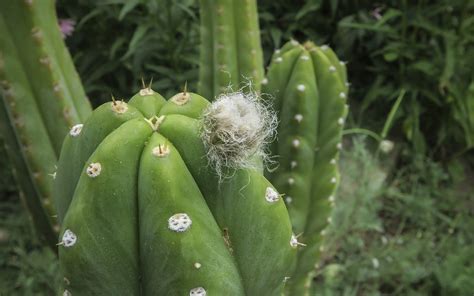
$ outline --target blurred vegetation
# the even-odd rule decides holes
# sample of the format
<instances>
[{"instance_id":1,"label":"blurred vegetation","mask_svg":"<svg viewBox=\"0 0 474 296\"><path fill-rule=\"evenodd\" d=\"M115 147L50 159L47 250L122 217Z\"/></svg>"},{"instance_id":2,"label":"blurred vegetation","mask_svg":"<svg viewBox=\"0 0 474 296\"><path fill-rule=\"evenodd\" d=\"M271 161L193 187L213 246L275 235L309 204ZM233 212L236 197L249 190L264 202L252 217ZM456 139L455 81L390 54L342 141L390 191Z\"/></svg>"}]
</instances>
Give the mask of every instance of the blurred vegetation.
<instances>
[{"instance_id":1,"label":"blurred vegetation","mask_svg":"<svg viewBox=\"0 0 474 296\"><path fill-rule=\"evenodd\" d=\"M407 89L407 97L397 118L398 127L396 136L408 142L411 155L420 154L429 155L437 159L448 160L464 153L474 147L474 65L474 2L467 0L407 1L341 1L337 0L279 1L261 0L260 10L265 44L278 47L286 40L292 37L302 41L310 39L322 44L327 43L336 50L340 57L348 62L349 78L352 84L350 96L353 101L351 115L355 126L376 127L382 122L401 89ZM267 45L267 52L273 48Z\"/></svg>"},{"instance_id":2,"label":"blurred vegetation","mask_svg":"<svg viewBox=\"0 0 474 296\"><path fill-rule=\"evenodd\" d=\"M10 167L7 161L4 157L0 157L0 269L0 295L16 296L35 295L54 295L58 279L58 264L56 260L55 255L47 246L41 246L35 235L34 230L31 224L27 213L20 202L13 178L10 172ZM0 140L0 155L4 156L6 153L4 149L3 141Z\"/></svg>"},{"instance_id":3,"label":"blurred vegetation","mask_svg":"<svg viewBox=\"0 0 474 296\"><path fill-rule=\"evenodd\" d=\"M473 194L474 184L453 179L439 164L422 157L400 169L393 166L397 151L388 156L384 155L378 159L370 152L362 138L357 137L349 143L351 147L343 152L341 163L342 179L332 217L332 223L327 234L329 239L325 247L324 262L321 266L317 280L317 295L471 295L474 290L474 251L472 247L474 243L474 198Z\"/></svg>"},{"instance_id":4,"label":"blurred vegetation","mask_svg":"<svg viewBox=\"0 0 474 296\"><path fill-rule=\"evenodd\" d=\"M372 1L364 0L258 0L265 60L290 37L302 41L310 39L320 44L329 44L349 65L351 113L348 128L363 127L378 133L402 89L407 91L397 111L388 138L396 143L394 150L388 154L381 153L371 139L363 139L356 136L347 137L341 166L342 182L328 235L330 239L325 247L325 259L319 269L316 295L473 295L474 261L474 152L474 2L467 0ZM57 0L59 17L76 21L75 31L66 40L90 98L95 106L110 99L110 94L126 99L139 89L142 76L148 82L153 76L153 88L168 96L180 90L187 80L190 89L195 90L198 72L199 27L197 1L147 0ZM57 264L52 253L38 245L31 227L19 201L4 154L0 152L0 295L52 295L55 288Z\"/></svg>"},{"instance_id":5,"label":"blurred vegetation","mask_svg":"<svg viewBox=\"0 0 474 296\"><path fill-rule=\"evenodd\" d=\"M73 19L76 23L75 32L66 41L89 97L95 106L109 100L112 93L117 97L128 99L140 89L142 76L147 82L153 78L153 88L166 96L170 96L181 90L187 80L191 89L195 89L198 71L199 23L196 0L173 1L169 0L84 0L74 1L58 0L57 4L59 18Z\"/></svg>"}]
</instances>

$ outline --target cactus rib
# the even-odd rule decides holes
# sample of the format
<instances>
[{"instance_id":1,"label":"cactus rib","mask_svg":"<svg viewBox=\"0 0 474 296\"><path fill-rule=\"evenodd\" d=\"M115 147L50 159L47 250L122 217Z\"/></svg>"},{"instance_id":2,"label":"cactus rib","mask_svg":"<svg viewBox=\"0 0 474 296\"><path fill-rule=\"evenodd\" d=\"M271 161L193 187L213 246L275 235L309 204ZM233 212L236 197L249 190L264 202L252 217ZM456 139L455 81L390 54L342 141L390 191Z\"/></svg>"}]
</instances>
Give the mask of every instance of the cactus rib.
<instances>
[{"instance_id":1,"label":"cactus rib","mask_svg":"<svg viewBox=\"0 0 474 296\"><path fill-rule=\"evenodd\" d=\"M201 33L199 94L212 99L218 95L227 91L229 87L235 89L248 86L249 81L253 90L258 92L263 75L263 56L260 44L260 36L256 0L241 1L233 0L200 0Z\"/></svg>"},{"instance_id":2,"label":"cactus rib","mask_svg":"<svg viewBox=\"0 0 474 296\"><path fill-rule=\"evenodd\" d=\"M55 167L64 137L71 126L79 123L90 113L91 109L71 59L60 34L53 1L0 1L0 79L3 92L2 108L5 107L2 125L12 128L10 135L4 134L7 138L14 134L15 139L7 140L13 148L16 142L24 162L15 161L14 164L19 185L27 204L40 208L28 207L32 215L34 224L43 225L41 237L51 237L52 229L46 225L56 224L51 199ZM47 215L37 215L45 208ZM47 242L52 246L54 240ZM28 178L32 182L24 182Z\"/></svg>"}]
</instances>

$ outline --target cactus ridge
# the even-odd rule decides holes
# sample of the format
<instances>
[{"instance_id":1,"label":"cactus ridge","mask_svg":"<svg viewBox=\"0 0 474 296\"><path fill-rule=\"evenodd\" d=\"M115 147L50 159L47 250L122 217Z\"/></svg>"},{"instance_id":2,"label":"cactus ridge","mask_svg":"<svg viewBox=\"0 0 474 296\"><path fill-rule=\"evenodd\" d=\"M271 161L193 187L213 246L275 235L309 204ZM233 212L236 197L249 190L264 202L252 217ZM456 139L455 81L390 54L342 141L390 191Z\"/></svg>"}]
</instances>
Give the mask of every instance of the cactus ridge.
<instances>
[{"instance_id":1,"label":"cactus ridge","mask_svg":"<svg viewBox=\"0 0 474 296\"><path fill-rule=\"evenodd\" d=\"M260 83L264 76L263 61L263 55L260 43L260 35L256 0L241 1L235 0L200 0L201 33L200 75L198 92L204 96L212 99L222 93L228 92L229 88L238 89L242 87L247 91L251 89L257 92L260 90Z\"/></svg>"},{"instance_id":2,"label":"cactus ridge","mask_svg":"<svg viewBox=\"0 0 474 296\"><path fill-rule=\"evenodd\" d=\"M75 295L118 295L258 295L273 295L280 292L296 252L289 217L284 203L275 189L258 170L244 169L236 170L232 177L220 182L206 157L206 148L201 138L202 114L210 103L202 97L188 92L180 93L167 100L149 89L136 95L127 103L120 101L106 103L95 110L78 131L73 129L65 139L60 159L55 186L55 199L62 224L59 251L61 271L65 278L60 293L66 292Z\"/></svg>"},{"instance_id":3,"label":"cactus ridge","mask_svg":"<svg viewBox=\"0 0 474 296\"><path fill-rule=\"evenodd\" d=\"M10 155L14 159L13 164L24 201L27 205L39 235L53 246L51 225L56 224L55 213L51 200L55 167L64 137L70 127L79 122L92 111L82 88L80 81L60 34L53 0L43 1L0 1L0 85L2 89L2 124L5 128L3 134L10 153L19 153L23 160Z\"/></svg>"},{"instance_id":4,"label":"cactus ridge","mask_svg":"<svg viewBox=\"0 0 474 296\"><path fill-rule=\"evenodd\" d=\"M289 295L308 295L314 269L324 248L324 230L330 222L330 216L335 192L339 178L337 165L338 153L341 148L342 130L347 112L347 76L344 62L340 62L334 52L327 46L319 47L310 42L302 44L292 40L275 52L266 77L263 82L262 92L270 94L265 96L279 113L278 141L272 146L272 154L280 156L280 166L269 174L269 178L280 192L284 193L294 232L301 235L301 242L307 246L299 250L296 268L288 284Z\"/></svg>"}]
</instances>

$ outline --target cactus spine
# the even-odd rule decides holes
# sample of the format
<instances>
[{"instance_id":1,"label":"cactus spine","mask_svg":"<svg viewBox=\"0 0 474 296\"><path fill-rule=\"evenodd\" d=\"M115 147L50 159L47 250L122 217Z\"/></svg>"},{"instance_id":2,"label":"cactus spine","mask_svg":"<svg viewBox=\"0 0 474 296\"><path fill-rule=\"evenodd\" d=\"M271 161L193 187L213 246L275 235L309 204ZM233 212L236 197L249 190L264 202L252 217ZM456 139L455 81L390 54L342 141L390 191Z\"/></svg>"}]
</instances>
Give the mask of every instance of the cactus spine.
<instances>
[{"instance_id":1,"label":"cactus spine","mask_svg":"<svg viewBox=\"0 0 474 296\"><path fill-rule=\"evenodd\" d=\"M260 88L260 84L264 74L262 49L260 43L260 33L258 21L257 4L255 0L200 0L201 33L200 67L198 92L205 97L212 99L221 93L227 92L229 86L234 89L248 86L248 82L252 83L252 89L258 92Z\"/></svg>"},{"instance_id":2,"label":"cactus spine","mask_svg":"<svg viewBox=\"0 0 474 296\"><path fill-rule=\"evenodd\" d=\"M32 215L35 224L40 225L40 237L51 237L51 230L49 226L53 221L42 221L48 216L52 216L54 212L51 205L52 179L48 174L53 174L63 139L70 127L79 122L89 114L91 109L71 59L60 34L53 0L38 1L24 0L26 1L0 1L0 79L3 95L1 123L3 128L4 136L12 154L20 152L24 160L17 159L13 161L20 186ZM41 214L43 209L31 209L41 204L45 207L47 214Z\"/></svg>"},{"instance_id":3,"label":"cactus spine","mask_svg":"<svg viewBox=\"0 0 474 296\"><path fill-rule=\"evenodd\" d=\"M106 103L95 110L82 127L66 137L61 154L55 188L55 199L62 224L59 252L61 270L65 279L60 293L67 295L207 295L275 295L281 292L284 279L288 274L298 244L292 233L289 217L284 204L274 187L256 170L240 169L220 183L207 159L207 150L202 137L203 111L209 109L209 102L196 94L183 91L166 101L150 88L144 88L127 103L120 101ZM214 122L222 119L227 112L216 114ZM230 125L244 122L239 118Z\"/></svg>"},{"instance_id":4,"label":"cactus spine","mask_svg":"<svg viewBox=\"0 0 474 296\"><path fill-rule=\"evenodd\" d=\"M280 156L280 165L269 177L279 191L285 194L285 198L292 222L294 232L301 235L301 242L307 245L299 250L296 268L288 284L289 295L308 295L315 266L324 248L323 239L324 229L330 221L331 206L334 202L334 194L339 178L337 164L338 152L341 148L342 129L347 112L346 100L348 91L345 64L339 61L333 51L327 46L318 47L309 42L303 45L295 41L290 41L274 54L266 79L262 83L262 92L270 94L267 98L279 114L278 140L272 145L272 154Z\"/></svg>"}]
</instances>

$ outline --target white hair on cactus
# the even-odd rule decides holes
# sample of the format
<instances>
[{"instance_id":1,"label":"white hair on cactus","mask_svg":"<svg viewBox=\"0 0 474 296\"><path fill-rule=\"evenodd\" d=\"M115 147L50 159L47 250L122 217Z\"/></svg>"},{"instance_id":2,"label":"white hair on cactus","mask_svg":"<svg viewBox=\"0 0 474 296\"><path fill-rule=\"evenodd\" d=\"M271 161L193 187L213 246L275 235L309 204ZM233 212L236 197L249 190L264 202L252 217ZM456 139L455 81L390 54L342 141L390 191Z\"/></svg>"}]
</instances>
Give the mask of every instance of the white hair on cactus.
<instances>
[{"instance_id":1,"label":"white hair on cactus","mask_svg":"<svg viewBox=\"0 0 474 296\"><path fill-rule=\"evenodd\" d=\"M255 162L254 156L260 158L265 162L270 162L269 158L265 150L267 144L273 140L277 125L277 117L270 107L264 104L259 96L254 92L250 92L244 93L240 91L238 92L226 93L219 95L215 101L203 112L202 120L201 137L207 150L207 156L209 163L215 170L220 179L225 176L224 172L230 169L229 173L233 173L233 170L241 168L255 168L259 165Z\"/></svg>"}]
</instances>

